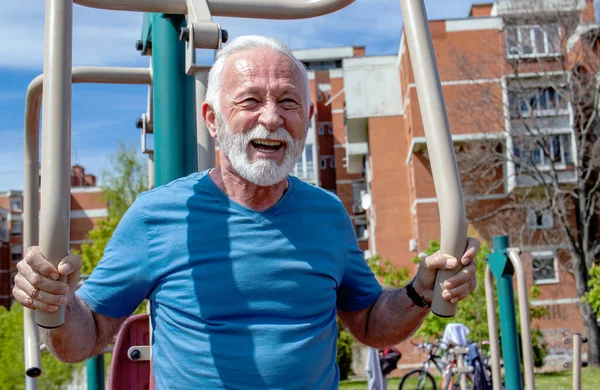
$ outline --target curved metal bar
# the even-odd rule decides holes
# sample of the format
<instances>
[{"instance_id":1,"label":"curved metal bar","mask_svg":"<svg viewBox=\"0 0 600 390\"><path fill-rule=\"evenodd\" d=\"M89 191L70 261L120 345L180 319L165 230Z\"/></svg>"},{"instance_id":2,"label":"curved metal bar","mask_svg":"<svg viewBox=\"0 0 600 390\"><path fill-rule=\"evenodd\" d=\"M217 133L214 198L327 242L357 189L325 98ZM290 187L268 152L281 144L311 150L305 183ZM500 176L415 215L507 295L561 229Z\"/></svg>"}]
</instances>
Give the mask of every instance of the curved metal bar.
<instances>
[{"instance_id":1,"label":"curved metal bar","mask_svg":"<svg viewBox=\"0 0 600 390\"><path fill-rule=\"evenodd\" d=\"M269 19L299 19L315 17L331 13L340 10L356 0L288 0L284 1L278 0L207 0L212 16L222 16ZM74 0L74 3L93 8L130 11L165 13L187 15L187 5L186 0Z\"/></svg>"},{"instance_id":2,"label":"curved metal bar","mask_svg":"<svg viewBox=\"0 0 600 390\"><path fill-rule=\"evenodd\" d=\"M517 279L517 284L519 308L519 313L521 329L521 342L523 353L523 360L525 375L525 388L529 390L535 390L535 381L534 368L533 349L531 335L529 309L528 294L524 267L520 258L518 249L509 248L508 252L508 256L514 268Z\"/></svg>"},{"instance_id":3,"label":"curved metal bar","mask_svg":"<svg viewBox=\"0 0 600 390\"><path fill-rule=\"evenodd\" d=\"M496 316L494 294L494 278L489 266L486 266L485 275L485 285L486 305L490 347L491 357L491 361L493 390L501 390L502 386L501 385L502 382L500 366L499 338L498 323Z\"/></svg>"},{"instance_id":4,"label":"curved metal bar","mask_svg":"<svg viewBox=\"0 0 600 390\"><path fill-rule=\"evenodd\" d=\"M446 110L427 17L423 0L401 0L401 7L419 101L420 110L427 142L427 146L438 203L441 233L441 252L450 255L460 260L466 248L467 238L467 225L461 185ZM441 317L453 317L457 306L442 298L443 286L444 282L462 269L460 265L452 271L438 271L434 289L432 312Z\"/></svg>"},{"instance_id":5,"label":"curved metal bar","mask_svg":"<svg viewBox=\"0 0 600 390\"><path fill-rule=\"evenodd\" d=\"M23 223L23 245L25 249L39 244L39 133L39 126L42 95L43 76L39 75L29 84L26 95L25 116L24 163ZM26 375L31 378L35 378L41 374L41 359L39 351L39 336L38 327L35 321L35 310L24 308L23 318L24 328L24 348ZM38 386L34 381L29 381L29 388Z\"/></svg>"},{"instance_id":6,"label":"curved metal bar","mask_svg":"<svg viewBox=\"0 0 600 390\"><path fill-rule=\"evenodd\" d=\"M23 246L28 248L39 244L39 150L40 116L43 88L43 75L39 75L31 81L27 89L25 109L24 146L24 178L23 237ZM72 72L72 83L81 83L144 84L152 85L152 75L150 69L144 68L113 68L91 67L73 67ZM39 334L37 325L35 321L35 310L24 308L24 332L25 362L26 372L29 377L35 377L41 374L41 367L39 349Z\"/></svg>"}]
</instances>

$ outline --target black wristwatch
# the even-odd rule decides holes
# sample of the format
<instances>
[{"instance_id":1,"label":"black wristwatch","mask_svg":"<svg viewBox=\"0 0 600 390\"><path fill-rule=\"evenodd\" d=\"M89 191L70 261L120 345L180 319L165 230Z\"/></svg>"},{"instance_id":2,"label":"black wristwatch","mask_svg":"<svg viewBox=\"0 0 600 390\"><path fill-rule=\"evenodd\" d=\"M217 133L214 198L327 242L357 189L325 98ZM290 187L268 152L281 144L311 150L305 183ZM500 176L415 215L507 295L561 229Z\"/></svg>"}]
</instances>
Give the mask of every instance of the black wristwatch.
<instances>
[{"instance_id":1,"label":"black wristwatch","mask_svg":"<svg viewBox=\"0 0 600 390\"><path fill-rule=\"evenodd\" d=\"M424 308L429 308L431 307L430 303L426 301L418 294L414 288L413 283L414 283L414 279L413 279L406 285L406 289L408 297L412 300L413 303L419 307Z\"/></svg>"}]
</instances>

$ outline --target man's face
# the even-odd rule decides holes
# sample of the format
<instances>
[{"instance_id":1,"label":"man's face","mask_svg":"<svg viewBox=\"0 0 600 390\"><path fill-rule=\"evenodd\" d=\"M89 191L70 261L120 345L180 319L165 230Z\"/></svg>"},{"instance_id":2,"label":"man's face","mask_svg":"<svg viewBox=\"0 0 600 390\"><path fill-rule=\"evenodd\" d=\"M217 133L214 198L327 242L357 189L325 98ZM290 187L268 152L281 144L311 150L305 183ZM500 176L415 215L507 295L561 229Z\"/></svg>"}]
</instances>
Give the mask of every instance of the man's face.
<instances>
[{"instance_id":1,"label":"man's face","mask_svg":"<svg viewBox=\"0 0 600 390\"><path fill-rule=\"evenodd\" d=\"M221 149L236 172L247 180L261 186L269 186L281 182L292 170L303 150L310 116L308 98L305 89L305 82L300 71L291 59L268 49L261 49L236 53L226 60L220 92L221 113L216 113L217 135Z\"/></svg>"}]
</instances>

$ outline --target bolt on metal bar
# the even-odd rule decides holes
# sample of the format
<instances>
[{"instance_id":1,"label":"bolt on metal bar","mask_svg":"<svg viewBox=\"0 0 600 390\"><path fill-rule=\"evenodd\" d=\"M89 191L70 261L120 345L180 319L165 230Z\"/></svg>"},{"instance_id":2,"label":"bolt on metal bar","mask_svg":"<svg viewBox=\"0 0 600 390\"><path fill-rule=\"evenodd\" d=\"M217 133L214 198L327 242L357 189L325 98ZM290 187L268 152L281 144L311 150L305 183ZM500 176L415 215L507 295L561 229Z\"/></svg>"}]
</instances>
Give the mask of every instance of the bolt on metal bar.
<instances>
[{"instance_id":1,"label":"bolt on metal bar","mask_svg":"<svg viewBox=\"0 0 600 390\"><path fill-rule=\"evenodd\" d=\"M44 82L44 75L39 75L31 81L27 89L25 109L24 144L24 169L23 246L28 248L39 244L39 152L40 112ZM144 68L112 68L90 67L73 67L71 73L71 79L74 83L142 84L152 85L152 75L150 69ZM24 317L25 368L28 377L35 377L41 375L41 367L39 349L39 334L37 325L34 317L36 311L24 308ZM35 381L28 381L28 390L34 389L29 385Z\"/></svg>"},{"instance_id":2,"label":"bolt on metal bar","mask_svg":"<svg viewBox=\"0 0 600 390\"><path fill-rule=\"evenodd\" d=\"M435 189L438 199L441 233L441 252L451 255L460 261L466 248L467 236L466 214L462 194L462 190L442 90L430 31L423 0L400 0L406 35L417 91L423 125L426 136ZM456 305L442 298L443 286L445 281L463 268L459 265L456 269L449 271L438 271L434 289L432 312L441 317L453 317L456 312Z\"/></svg>"},{"instance_id":3,"label":"bolt on metal bar","mask_svg":"<svg viewBox=\"0 0 600 390\"><path fill-rule=\"evenodd\" d=\"M335 12L353 3L356 0L285 0L206 0L212 16L221 16L268 19L299 19L315 17ZM184 0L74 0L74 3L93 8L130 11L149 12L184 15L188 13L188 2Z\"/></svg>"}]
</instances>

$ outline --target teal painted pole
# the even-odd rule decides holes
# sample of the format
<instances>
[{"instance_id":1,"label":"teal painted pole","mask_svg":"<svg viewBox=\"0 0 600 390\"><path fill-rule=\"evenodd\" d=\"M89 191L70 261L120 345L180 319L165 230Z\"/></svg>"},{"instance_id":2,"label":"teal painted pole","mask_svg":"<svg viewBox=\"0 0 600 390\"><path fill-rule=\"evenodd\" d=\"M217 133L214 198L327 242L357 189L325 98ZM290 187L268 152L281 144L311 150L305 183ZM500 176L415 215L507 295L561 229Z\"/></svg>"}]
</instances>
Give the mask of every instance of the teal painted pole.
<instances>
[{"instance_id":1,"label":"teal painted pole","mask_svg":"<svg viewBox=\"0 0 600 390\"><path fill-rule=\"evenodd\" d=\"M86 360L87 382L87 390L105 390L104 379L105 376L104 371L104 355L100 354L92 357Z\"/></svg>"},{"instance_id":2,"label":"teal painted pole","mask_svg":"<svg viewBox=\"0 0 600 390\"><path fill-rule=\"evenodd\" d=\"M494 251L488 258L488 262L491 270L497 282L499 308L500 314L500 326L502 349L505 373L505 385L506 389L523 389L521 377L521 369L515 305L514 297L513 282L514 269L508 257L509 238L506 236L498 236L493 238L493 245Z\"/></svg>"},{"instance_id":3,"label":"teal painted pole","mask_svg":"<svg viewBox=\"0 0 600 390\"><path fill-rule=\"evenodd\" d=\"M180 15L153 14L152 31L153 96L154 108L154 148L155 170L155 185L159 186L181 177L186 176L196 171L197 157L195 98L195 78L185 73L185 43L179 40L179 30L186 25L184 16Z\"/></svg>"}]
</instances>

